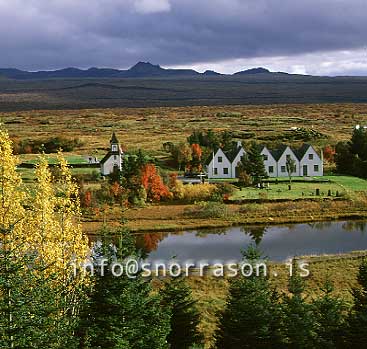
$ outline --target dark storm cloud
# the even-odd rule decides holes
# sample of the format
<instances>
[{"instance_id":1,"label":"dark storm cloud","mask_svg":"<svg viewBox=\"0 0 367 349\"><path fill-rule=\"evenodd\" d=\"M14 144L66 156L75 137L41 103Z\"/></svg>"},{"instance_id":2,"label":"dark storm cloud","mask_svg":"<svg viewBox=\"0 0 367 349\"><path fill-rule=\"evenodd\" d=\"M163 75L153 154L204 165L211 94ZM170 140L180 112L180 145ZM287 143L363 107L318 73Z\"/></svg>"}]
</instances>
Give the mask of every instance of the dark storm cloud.
<instances>
[{"instance_id":1,"label":"dark storm cloud","mask_svg":"<svg viewBox=\"0 0 367 349\"><path fill-rule=\"evenodd\" d=\"M203 62L212 62L234 59L260 57L289 56L321 51L350 50L363 48L366 44L367 30L367 0L48 0L0 0L0 67L17 67L25 69L49 69L69 66L88 67L93 66L128 67L140 60L147 60L164 65L185 65Z\"/></svg>"}]
</instances>

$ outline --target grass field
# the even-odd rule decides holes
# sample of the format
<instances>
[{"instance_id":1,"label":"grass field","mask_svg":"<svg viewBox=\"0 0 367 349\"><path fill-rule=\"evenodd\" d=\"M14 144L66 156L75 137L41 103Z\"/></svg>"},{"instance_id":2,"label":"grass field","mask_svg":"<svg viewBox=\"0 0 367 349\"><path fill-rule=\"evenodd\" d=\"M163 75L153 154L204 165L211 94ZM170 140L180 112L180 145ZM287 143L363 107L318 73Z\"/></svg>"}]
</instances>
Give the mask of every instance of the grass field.
<instances>
[{"instance_id":1,"label":"grass field","mask_svg":"<svg viewBox=\"0 0 367 349\"><path fill-rule=\"evenodd\" d=\"M91 155L95 150L100 158L105 155L112 132L115 130L119 139L127 151L135 150L141 148L153 155L163 157L168 155L162 149L162 144L169 141L176 143L182 141L195 130L199 130L211 128L216 131L230 131L235 139L240 139L245 141L256 140L263 143L277 143L289 140L292 135L291 127L302 127L315 130L323 134L325 138L319 138L309 141L316 146L321 146L350 138L353 127L357 124L367 124L367 104L352 104L294 105L212 106L208 107L162 108L128 108L85 110L49 110L0 113L0 118L12 137L20 139L42 139L53 136L60 135L79 138L83 144L70 155L77 156ZM293 140L294 145L301 144L303 140Z\"/></svg>"},{"instance_id":2,"label":"grass field","mask_svg":"<svg viewBox=\"0 0 367 349\"><path fill-rule=\"evenodd\" d=\"M338 192L338 196L344 196L351 191L367 191L367 180L349 176L325 176L316 178L317 179L322 179L329 182L322 183L318 182L303 182L293 181L291 187L290 191L288 187L289 181L286 177L281 179L277 183L272 179L269 184L269 188L261 189L251 187L238 190L231 196L230 200L260 199L285 199L314 198L316 197L316 189L320 190L320 197L328 197L329 190L331 194L331 197L335 197Z\"/></svg>"}]
</instances>

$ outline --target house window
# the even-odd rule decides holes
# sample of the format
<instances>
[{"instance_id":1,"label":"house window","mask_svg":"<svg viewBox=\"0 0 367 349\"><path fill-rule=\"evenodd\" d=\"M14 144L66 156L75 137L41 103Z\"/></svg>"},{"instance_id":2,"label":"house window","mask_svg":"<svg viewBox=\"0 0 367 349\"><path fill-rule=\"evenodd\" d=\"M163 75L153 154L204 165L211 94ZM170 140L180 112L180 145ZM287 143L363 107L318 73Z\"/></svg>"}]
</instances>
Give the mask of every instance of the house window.
<instances>
[{"instance_id":1,"label":"house window","mask_svg":"<svg viewBox=\"0 0 367 349\"><path fill-rule=\"evenodd\" d=\"M268 160L268 155L263 155L263 160L266 161Z\"/></svg>"},{"instance_id":2,"label":"house window","mask_svg":"<svg viewBox=\"0 0 367 349\"><path fill-rule=\"evenodd\" d=\"M319 165L314 165L314 171L317 172L319 171Z\"/></svg>"},{"instance_id":3,"label":"house window","mask_svg":"<svg viewBox=\"0 0 367 349\"><path fill-rule=\"evenodd\" d=\"M285 173L286 171L286 166L281 166L281 172Z\"/></svg>"},{"instance_id":4,"label":"house window","mask_svg":"<svg viewBox=\"0 0 367 349\"><path fill-rule=\"evenodd\" d=\"M117 151L118 149L117 150L117 145L112 145L112 151Z\"/></svg>"},{"instance_id":5,"label":"house window","mask_svg":"<svg viewBox=\"0 0 367 349\"><path fill-rule=\"evenodd\" d=\"M223 174L227 175L228 173L228 168L223 168Z\"/></svg>"},{"instance_id":6,"label":"house window","mask_svg":"<svg viewBox=\"0 0 367 349\"><path fill-rule=\"evenodd\" d=\"M217 175L218 173L218 169L216 168L214 168L214 175Z\"/></svg>"},{"instance_id":7,"label":"house window","mask_svg":"<svg viewBox=\"0 0 367 349\"><path fill-rule=\"evenodd\" d=\"M313 154L309 154L308 156L309 160L313 160L314 157Z\"/></svg>"},{"instance_id":8,"label":"house window","mask_svg":"<svg viewBox=\"0 0 367 349\"><path fill-rule=\"evenodd\" d=\"M268 168L268 172L270 173L274 173L274 167L273 166L269 166Z\"/></svg>"},{"instance_id":9,"label":"house window","mask_svg":"<svg viewBox=\"0 0 367 349\"><path fill-rule=\"evenodd\" d=\"M286 160L290 160L290 155L288 153L286 156Z\"/></svg>"},{"instance_id":10,"label":"house window","mask_svg":"<svg viewBox=\"0 0 367 349\"><path fill-rule=\"evenodd\" d=\"M222 163L223 161L223 159L220 155L218 158L218 163Z\"/></svg>"},{"instance_id":11,"label":"house window","mask_svg":"<svg viewBox=\"0 0 367 349\"><path fill-rule=\"evenodd\" d=\"M117 156L115 154L114 156L114 160L117 160Z\"/></svg>"}]
</instances>

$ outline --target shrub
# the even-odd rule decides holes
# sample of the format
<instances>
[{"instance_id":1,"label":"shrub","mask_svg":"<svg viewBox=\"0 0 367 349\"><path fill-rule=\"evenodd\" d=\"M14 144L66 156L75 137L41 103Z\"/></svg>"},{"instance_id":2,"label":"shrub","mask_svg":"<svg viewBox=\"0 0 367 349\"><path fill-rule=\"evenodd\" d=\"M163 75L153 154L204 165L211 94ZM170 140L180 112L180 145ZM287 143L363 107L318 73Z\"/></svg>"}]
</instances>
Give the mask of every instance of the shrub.
<instances>
[{"instance_id":1,"label":"shrub","mask_svg":"<svg viewBox=\"0 0 367 349\"><path fill-rule=\"evenodd\" d=\"M184 185L182 189L182 197L184 201L190 202L201 201L210 199L217 188L216 186L212 184L204 183L205 184L201 184L191 185L193 184Z\"/></svg>"},{"instance_id":2,"label":"shrub","mask_svg":"<svg viewBox=\"0 0 367 349\"><path fill-rule=\"evenodd\" d=\"M235 186L229 183L224 183L226 182L218 184L217 185L217 190L215 191L221 195L232 195L235 191L236 190Z\"/></svg>"},{"instance_id":3,"label":"shrub","mask_svg":"<svg viewBox=\"0 0 367 349\"><path fill-rule=\"evenodd\" d=\"M210 202L201 202L197 203L194 207L187 208L184 212L185 216L187 216L199 218L224 218L229 215L228 209L226 205L222 203L212 202L208 201Z\"/></svg>"}]
</instances>

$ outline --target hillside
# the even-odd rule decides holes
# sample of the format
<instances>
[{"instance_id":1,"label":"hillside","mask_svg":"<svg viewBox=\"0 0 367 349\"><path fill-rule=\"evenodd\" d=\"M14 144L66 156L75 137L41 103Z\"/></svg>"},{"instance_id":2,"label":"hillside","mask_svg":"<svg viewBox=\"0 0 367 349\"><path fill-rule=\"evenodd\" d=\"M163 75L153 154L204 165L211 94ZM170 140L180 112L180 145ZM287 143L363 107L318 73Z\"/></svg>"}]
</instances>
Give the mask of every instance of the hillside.
<instances>
[{"instance_id":1,"label":"hillside","mask_svg":"<svg viewBox=\"0 0 367 349\"><path fill-rule=\"evenodd\" d=\"M147 78L135 76L145 74L147 68L152 68L143 65L139 65L130 72L136 77L120 78L80 77L16 80L12 79L0 80L0 111L13 111L43 109L74 109L93 108L181 106L230 105L262 104L337 103L367 103L367 77L319 77L273 73L240 74L235 76L217 75L212 72L208 72L204 75L190 75L191 71L181 70L181 76L174 75L168 70L164 70L165 77L160 76L162 68L157 65L154 69L157 75ZM102 72L98 70L92 70L94 75L104 74L115 74L108 69ZM76 70L71 69L62 72L72 75L76 74ZM11 71L15 74L20 71Z\"/></svg>"}]
</instances>

